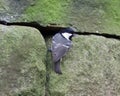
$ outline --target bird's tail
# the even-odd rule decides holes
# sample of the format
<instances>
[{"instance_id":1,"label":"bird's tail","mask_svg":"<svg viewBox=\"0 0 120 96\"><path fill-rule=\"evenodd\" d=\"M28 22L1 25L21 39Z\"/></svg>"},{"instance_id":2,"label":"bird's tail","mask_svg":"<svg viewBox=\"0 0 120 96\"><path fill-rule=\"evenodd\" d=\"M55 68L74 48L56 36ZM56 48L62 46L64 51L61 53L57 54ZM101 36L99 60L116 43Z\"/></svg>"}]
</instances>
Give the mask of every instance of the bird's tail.
<instances>
[{"instance_id":1,"label":"bird's tail","mask_svg":"<svg viewBox=\"0 0 120 96\"><path fill-rule=\"evenodd\" d=\"M58 74L62 74L60 67L60 60L54 63L54 71Z\"/></svg>"}]
</instances>

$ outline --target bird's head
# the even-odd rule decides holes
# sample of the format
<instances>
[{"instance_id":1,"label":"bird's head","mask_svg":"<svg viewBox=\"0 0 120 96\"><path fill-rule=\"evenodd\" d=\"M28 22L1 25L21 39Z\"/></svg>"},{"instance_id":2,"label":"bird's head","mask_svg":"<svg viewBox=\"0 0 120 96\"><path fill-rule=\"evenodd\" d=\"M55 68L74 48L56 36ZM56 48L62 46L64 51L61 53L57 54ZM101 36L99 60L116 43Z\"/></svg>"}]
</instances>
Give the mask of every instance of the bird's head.
<instances>
[{"instance_id":1,"label":"bird's head","mask_svg":"<svg viewBox=\"0 0 120 96\"><path fill-rule=\"evenodd\" d=\"M62 36L68 40L72 40L72 37L76 36L75 35L75 33L73 33L77 30L75 28L69 27L68 28L62 29L60 32Z\"/></svg>"}]
</instances>

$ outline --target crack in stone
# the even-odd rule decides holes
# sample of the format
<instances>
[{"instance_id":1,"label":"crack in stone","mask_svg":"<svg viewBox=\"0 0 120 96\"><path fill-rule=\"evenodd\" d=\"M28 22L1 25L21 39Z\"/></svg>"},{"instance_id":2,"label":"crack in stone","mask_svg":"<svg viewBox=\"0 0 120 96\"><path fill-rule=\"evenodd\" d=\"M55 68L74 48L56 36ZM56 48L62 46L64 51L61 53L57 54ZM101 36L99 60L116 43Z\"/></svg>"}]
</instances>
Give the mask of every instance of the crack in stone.
<instances>
[{"instance_id":1,"label":"crack in stone","mask_svg":"<svg viewBox=\"0 0 120 96\"><path fill-rule=\"evenodd\" d=\"M39 23L34 21L32 22L8 22L0 20L0 24L2 24L7 26L16 25L21 26L25 26L32 27L38 29L44 38L45 39L50 37L51 36L52 36L58 32L62 29L67 28L65 27L59 27L54 25L44 26L40 24ZM77 32L73 32L79 35L89 35L102 36L106 38L108 38L120 40L120 35L113 34L103 33L89 32L84 32L86 31L83 32L79 31Z\"/></svg>"},{"instance_id":2,"label":"crack in stone","mask_svg":"<svg viewBox=\"0 0 120 96\"><path fill-rule=\"evenodd\" d=\"M0 21L0 25L1 24L8 26L15 25L22 26L26 26L35 28L39 30L43 37L44 37L47 48L50 46L48 46L49 44L47 43L51 41L47 39L50 38L51 38L51 37L62 29L67 28L65 27L56 27L55 25L45 26L41 25L37 22L12 22ZM45 91L45 96L50 96L49 84L50 78L50 74L52 67L52 63L50 62L51 58L48 57L51 57L49 52L47 50L46 55L46 66L45 64L46 68L46 76ZM120 40L120 36L115 34L102 33L90 32L84 32L78 31L80 32L73 32L76 34L80 35L84 35L88 36L89 35L102 36L106 38L117 39L115 40Z\"/></svg>"},{"instance_id":3,"label":"crack in stone","mask_svg":"<svg viewBox=\"0 0 120 96\"><path fill-rule=\"evenodd\" d=\"M87 32L75 32L76 34L81 35L89 35L102 36L106 38L108 38L120 40L120 36L115 34L111 34L103 33L99 33Z\"/></svg>"}]
</instances>

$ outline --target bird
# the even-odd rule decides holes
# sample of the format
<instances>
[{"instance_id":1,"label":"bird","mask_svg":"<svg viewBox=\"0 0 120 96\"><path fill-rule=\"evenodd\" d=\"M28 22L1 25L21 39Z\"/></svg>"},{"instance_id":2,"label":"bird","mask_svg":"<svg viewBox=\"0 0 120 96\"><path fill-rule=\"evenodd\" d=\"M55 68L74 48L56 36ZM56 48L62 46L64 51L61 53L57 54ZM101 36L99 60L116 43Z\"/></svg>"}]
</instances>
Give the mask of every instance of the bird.
<instances>
[{"instance_id":1,"label":"bird","mask_svg":"<svg viewBox=\"0 0 120 96\"><path fill-rule=\"evenodd\" d=\"M60 74L62 74L60 66L60 62L63 57L64 55L65 57L65 55L71 47L72 45L72 37L74 37L75 36L74 31L75 33L76 29L72 27L69 27L62 29L52 37L52 41L51 48L52 56L54 67L54 69L55 73Z\"/></svg>"}]
</instances>

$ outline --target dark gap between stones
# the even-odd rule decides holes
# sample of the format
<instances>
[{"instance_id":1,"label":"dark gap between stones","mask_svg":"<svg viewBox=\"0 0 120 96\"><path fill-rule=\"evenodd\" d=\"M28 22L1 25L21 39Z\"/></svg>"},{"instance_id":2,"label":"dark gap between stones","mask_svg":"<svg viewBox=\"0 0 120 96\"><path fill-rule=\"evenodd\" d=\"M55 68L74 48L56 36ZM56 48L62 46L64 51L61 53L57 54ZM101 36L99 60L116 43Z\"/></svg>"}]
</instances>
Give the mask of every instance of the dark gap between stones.
<instances>
[{"instance_id":1,"label":"dark gap between stones","mask_svg":"<svg viewBox=\"0 0 120 96\"><path fill-rule=\"evenodd\" d=\"M15 25L21 26L25 26L32 27L38 29L44 38L44 39L48 37L52 36L65 27L55 27L55 25L47 26L40 25L38 22L33 22L35 21L31 22L12 22L0 21L0 25L1 24L8 26Z\"/></svg>"},{"instance_id":2,"label":"dark gap between stones","mask_svg":"<svg viewBox=\"0 0 120 96\"><path fill-rule=\"evenodd\" d=\"M33 27L39 30L43 37L44 37L46 45L47 48L51 47L49 46L47 45L50 45L52 36L58 32L62 29L67 28L65 27L58 27L57 25L53 25L45 26L41 25L37 22L12 22L0 21L0 25L1 24L8 26L14 25L23 26ZM49 89L50 87L49 88L50 75L52 67L52 61L51 54L47 49L46 55L46 62L45 60L46 64L46 76L45 91L45 96L50 96L50 94L51 94ZM76 34L80 35L84 35L88 36L89 35L102 36L106 38L108 38L120 40L120 36L115 34L100 33L92 32L84 32L78 31L80 32L73 32Z\"/></svg>"},{"instance_id":3,"label":"dark gap between stones","mask_svg":"<svg viewBox=\"0 0 120 96\"><path fill-rule=\"evenodd\" d=\"M34 21L32 22L11 22L1 21L0 19L0 24L1 24L9 26L13 25L26 26L33 27L39 30L42 35L44 38L45 39L51 37L62 29L67 28L65 27L59 27L55 25L44 26L39 24L39 23ZM120 36L115 34L101 33L92 32L88 32L84 31L84 32L79 31L77 32L73 32L79 35L89 35L102 36L106 38L108 38L120 40Z\"/></svg>"},{"instance_id":4,"label":"dark gap between stones","mask_svg":"<svg viewBox=\"0 0 120 96\"><path fill-rule=\"evenodd\" d=\"M16 25L19 26L25 26L32 27L38 29L44 38L46 45L47 48L50 46L47 46L51 44L50 43L51 39L49 38L53 38L51 37L65 27L53 27L56 25L47 26L43 26L36 22L12 22L0 21L0 24L8 26ZM50 52L47 50L46 55L45 65L46 67L46 75L45 90L45 96L51 96L50 93L51 95L49 88L50 74L50 73L52 69L52 63L51 52Z\"/></svg>"}]
</instances>

